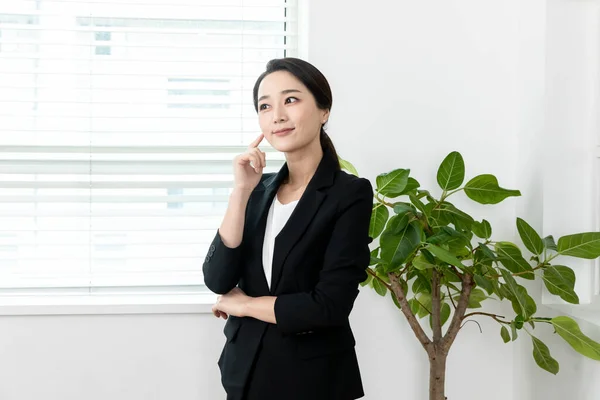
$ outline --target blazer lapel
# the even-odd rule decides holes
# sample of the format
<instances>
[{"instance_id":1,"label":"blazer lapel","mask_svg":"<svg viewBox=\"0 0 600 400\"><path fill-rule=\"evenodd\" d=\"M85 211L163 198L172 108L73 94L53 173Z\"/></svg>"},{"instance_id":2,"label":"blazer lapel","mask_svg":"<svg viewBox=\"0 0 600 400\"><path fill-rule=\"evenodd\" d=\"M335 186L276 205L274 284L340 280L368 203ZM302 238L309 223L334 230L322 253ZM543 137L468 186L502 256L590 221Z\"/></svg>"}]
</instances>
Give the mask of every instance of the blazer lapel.
<instances>
[{"instance_id":1,"label":"blazer lapel","mask_svg":"<svg viewBox=\"0 0 600 400\"><path fill-rule=\"evenodd\" d=\"M297 242L298 242L315 215L327 194L322 189L332 185L336 169L335 165L329 152L325 151L314 175L309 183L285 226L275 238L274 254L272 265L271 292L274 294L281 277L284 263L289 253ZM269 208L270 201L266 207ZM277 188L273 191L277 192Z\"/></svg>"}]
</instances>

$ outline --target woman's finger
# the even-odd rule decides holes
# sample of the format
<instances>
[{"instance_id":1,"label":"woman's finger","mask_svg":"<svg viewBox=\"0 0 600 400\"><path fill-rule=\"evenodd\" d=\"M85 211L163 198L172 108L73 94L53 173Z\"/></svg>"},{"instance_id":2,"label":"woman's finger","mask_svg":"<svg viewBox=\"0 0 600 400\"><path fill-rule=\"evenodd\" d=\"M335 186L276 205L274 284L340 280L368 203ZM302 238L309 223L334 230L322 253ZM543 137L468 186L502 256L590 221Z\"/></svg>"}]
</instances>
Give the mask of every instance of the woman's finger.
<instances>
[{"instance_id":1,"label":"woman's finger","mask_svg":"<svg viewBox=\"0 0 600 400\"><path fill-rule=\"evenodd\" d=\"M261 133L249 146L250 150L252 148L256 148L260 144L264 137L265 136Z\"/></svg>"},{"instance_id":2,"label":"woman's finger","mask_svg":"<svg viewBox=\"0 0 600 400\"><path fill-rule=\"evenodd\" d=\"M259 159L261 168L265 168L266 166L266 160L265 153L261 151L258 149L253 149L253 154Z\"/></svg>"}]
</instances>

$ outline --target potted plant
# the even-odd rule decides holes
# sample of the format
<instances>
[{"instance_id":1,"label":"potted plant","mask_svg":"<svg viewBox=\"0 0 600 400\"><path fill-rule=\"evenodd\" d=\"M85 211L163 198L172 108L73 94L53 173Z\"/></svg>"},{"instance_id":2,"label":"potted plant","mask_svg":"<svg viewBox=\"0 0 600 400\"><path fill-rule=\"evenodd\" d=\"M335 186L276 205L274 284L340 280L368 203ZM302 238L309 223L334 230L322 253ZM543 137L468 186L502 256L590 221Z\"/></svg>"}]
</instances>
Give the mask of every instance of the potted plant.
<instances>
[{"instance_id":1,"label":"potted plant","mask_svg":"<svg viewBox=\"0 0 600 400\"><path fill-rule=\"evenodd\" d=\"M552 235L543 238L523 219L517 217L516 226L526 250L532 254L528 260L516 243L492 240L492 227L486 219L478 221L449 201L450 196L463 192L470 199L481 204L496 204L509 197L521 195L519 191L501 188L495 176L488 174L476 176L463 185L465 178L465 164L460 152L451 152L442 162L437 173L437 181L442 191L438 199L431 192L421 188L419 182L410 176L410 169L398 169L377 176L370 230L370 236L379 241L379 246L372 250L368 279L361 285L370 287L383 297L390 291L392 300L406 318L417 339L427 353L430 365L430 400L444 400L446 363L449 352L466 319L475 316L490 317L498 323L501 337L505 343L516 340L521 332L531 337L535 362L553 375L559 372L559 363L551 355L549 348L532 333L540 325L549 326L577 352L592 359L600 360L600 345L582 333L576 321L567 316L550 318L536 315L537 304L519 281L540 278L550 293L576 305L580 301L574 289L576 273L566 265L569 257L592 259L600 257L600 232L578 233L560 237L556 243ZM511 302L514 316L509 317L481 311L482 303L491 298ZM340 159L343 168L356 175L356 169L347 161ZM422 323L430 324L431 337L423 330Z\"/></svg>"}]
</instances>

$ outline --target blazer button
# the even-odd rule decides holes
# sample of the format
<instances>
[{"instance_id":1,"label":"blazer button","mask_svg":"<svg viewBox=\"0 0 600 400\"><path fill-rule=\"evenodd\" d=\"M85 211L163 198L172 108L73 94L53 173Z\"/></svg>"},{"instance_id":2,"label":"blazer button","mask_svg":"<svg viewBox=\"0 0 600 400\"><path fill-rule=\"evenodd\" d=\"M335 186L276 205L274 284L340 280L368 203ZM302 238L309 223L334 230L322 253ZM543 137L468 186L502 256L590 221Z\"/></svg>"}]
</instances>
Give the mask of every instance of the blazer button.
<instances>
[{"instance_id":1,"label":"blazer button","mask_svg":"<svg viewBox=\"0 0 600 400\"><path fill-rule=\"evenodd\" d=\"M207 255L205 259L205 262L209 262L210 258L211 257Z\"/></svg>"},{"instance_id":2,"label":"blazer button","mask_svg":"<svg viewBox=\"0 0 600 400\"><path fill-rule=\"evenodd\" d=\"M215 246L213 245L211 245L209 250L210 252L214 252L215 250Z\"/></svg>"}]
</instances>

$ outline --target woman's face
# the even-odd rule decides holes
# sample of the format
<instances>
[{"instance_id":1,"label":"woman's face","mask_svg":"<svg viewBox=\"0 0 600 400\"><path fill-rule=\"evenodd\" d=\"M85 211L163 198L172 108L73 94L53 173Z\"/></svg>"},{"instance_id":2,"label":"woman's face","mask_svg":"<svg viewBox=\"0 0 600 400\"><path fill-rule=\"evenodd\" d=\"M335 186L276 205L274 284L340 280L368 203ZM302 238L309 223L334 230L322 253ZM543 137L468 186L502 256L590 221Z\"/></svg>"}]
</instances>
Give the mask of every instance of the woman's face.
<instances>
[{"instance_id":1,"label":"woman's face","mask_svg":"<svg viewBox=\"0 0 600 400\"><path fill-rule=\"evenodd\" d=\"M267 141L277 150L283 152L291 152L305 147L319 140L320 128L326 122L330 111L319 109L311 92L293 75L286 71L276 71L266 76L259 85L258 92L258 107L259 125Z\"/></svg>"}]
</instances>

